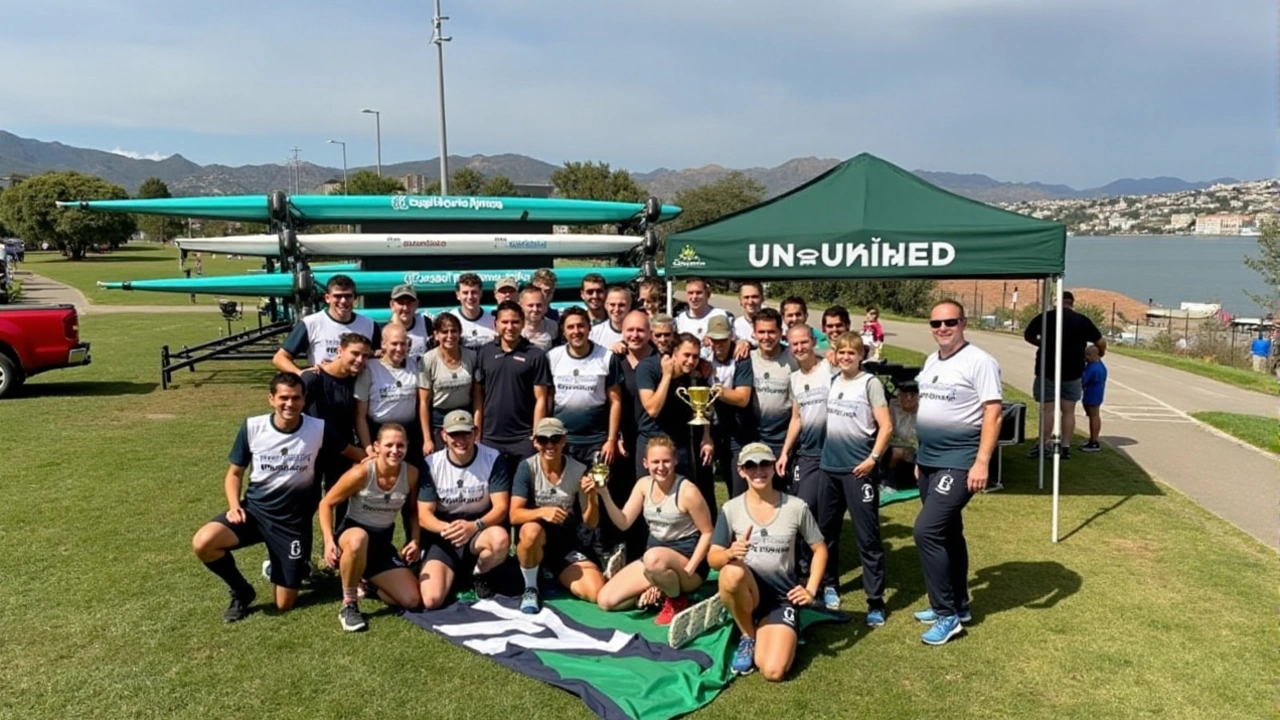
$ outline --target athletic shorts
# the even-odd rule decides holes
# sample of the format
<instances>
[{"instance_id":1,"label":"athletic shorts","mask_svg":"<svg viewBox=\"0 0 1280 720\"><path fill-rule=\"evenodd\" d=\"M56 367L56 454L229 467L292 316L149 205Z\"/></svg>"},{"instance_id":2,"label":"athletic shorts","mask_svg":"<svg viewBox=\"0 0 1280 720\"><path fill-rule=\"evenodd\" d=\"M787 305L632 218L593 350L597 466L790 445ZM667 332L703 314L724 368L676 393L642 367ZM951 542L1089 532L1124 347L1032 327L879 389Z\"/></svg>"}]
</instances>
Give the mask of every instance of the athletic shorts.
<instances>
[{"instance_id":1,"label":"athletic shorts","mask_svg":"<svg viewBox=\"0 0 1280 720\"><path fill-rule=\"evenodd\" d=\"M352 520L348 517L344 519L336 534L336 538L339 542L343 533L350 529L361 529L368 535L368 540L363 578L369 580L386 571L408 567L401 557L394 543L394 527L380 529L367 526Z\"/></svg>"},{"instance_id":2,"label":"athletic shorts","mask_svg":"<svg viewBox=\"0 0 1280 720\"><path fill-rule=\"evenodd\" d=\"M271 521L246 508L244 522L237 524L229 521L225 512L212 519L231 530L237 536L237 544L229 550L248 547L262 543L266 545L270 567L270 580L272 584L287 589L298 590L306 576L312 548L312 525L309 517L305 523L296 526Z\"/></svg>"},{"instance_id":3,"label":"athletic shorts","mask_svg":"<svg viewBox=\"0 0 1280 720\"><path fill-rule=\"evenodd\" d=\"M669 548L687 558L691 558L695 552L701 535L694 535L671 542L663 542L649 537L646 549L657 547ZM711 569L705 556L702 561L693 573L705 580Z\"/></svg>"},{"instance_id":4,"label":"athletic shorts","mask_svg":"<svg viewBox=\"0 0 1280 720\"><path fill-rule=\"evenodd\" d=\"M770 586L765 584L754 571L749 568L756 583L759 593L759 602L752 614L752 620L758 627L774 624L782 624L799 633L799 609L787 599L786 594L780 594Z\"/></svg>"},{"instance_id":5,"label":"athletic shorts","mask_svg":"<svg viewBox=\"0 0 1280 720\"><path fill-rule=\"evenodd\" d=\"M591 562L602 569L603 564L595 548L590 529L580 523L570 527L560 526L539 520L545 534L545 539L541 566L557 577L571 565L582 562Z\"/></svg>"},{"instance_id":6,"label":"athletic shorts","mask_svg":"<svg viewBox=\"0 0 1280 720\"><path fill-rule=\"evenodd\" d=\"M1055 395L1055 381L1051 379L1043 380L1037 376L1033 381L1033 399L1039 402L1053 402ZM1079 402L1083 397L1082 379L1078 379L1066 381L1061 384L1061 399L1065 402Z\"/></svg>"},{"instance_id":7,"label":"athletic shorts","mask_svg":"<svg viewBox=\"0 0 1280 720\"><path fill-rule=\"evenodd\" d=\"M434 560L441 562L458 576L471 576L478 559L478 553L475 549L475 542L481 533L477 533L470 542L461 547L456 546L450 541L437 534L423 531L421 537L423 548L423 566L426 562Z\"/></svg>"}]
</instances>

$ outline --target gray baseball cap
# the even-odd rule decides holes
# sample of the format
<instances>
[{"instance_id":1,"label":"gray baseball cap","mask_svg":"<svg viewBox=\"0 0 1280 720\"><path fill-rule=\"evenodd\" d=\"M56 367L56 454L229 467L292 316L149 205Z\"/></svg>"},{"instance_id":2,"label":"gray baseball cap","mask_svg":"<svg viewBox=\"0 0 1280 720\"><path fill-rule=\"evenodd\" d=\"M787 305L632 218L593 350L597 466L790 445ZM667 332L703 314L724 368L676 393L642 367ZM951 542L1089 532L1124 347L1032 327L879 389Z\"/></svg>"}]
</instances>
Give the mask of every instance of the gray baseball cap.
<instances>
[{"instance_id":1,"label":"gray baseball cap","mask_svg":"<svg viewBox=\"0 0 1280 720\"><path fill-rule=\"evenodd\" d=\"M415 288L409 284L401 284L394 287L391 294L391 299L398 299L404 297L408 297L418 301L418 295Z\"/></svg>"},{"instance_id":2,"label":"gray baseball cap","mask_svg":"<svg viewBox=\"0 0 1280 720\"><path fill-rule=\"evenodd\" d=\"M444 417L442 429L447 433L473 431L475 427L472 414L465 410L453 410Z\"/></svg>"},{"instance_id":3,"label":"gray baseball cap","mask_svg":"<svg viewBox=\"0 0 1280 720\"><path fill-rule=\"evenodd\" d=\"M705 336L713 340L725 340L732 338L732 330L728 318L723 315L715 315L708 320L706 328Z\"/></svg>"}]
</instances>

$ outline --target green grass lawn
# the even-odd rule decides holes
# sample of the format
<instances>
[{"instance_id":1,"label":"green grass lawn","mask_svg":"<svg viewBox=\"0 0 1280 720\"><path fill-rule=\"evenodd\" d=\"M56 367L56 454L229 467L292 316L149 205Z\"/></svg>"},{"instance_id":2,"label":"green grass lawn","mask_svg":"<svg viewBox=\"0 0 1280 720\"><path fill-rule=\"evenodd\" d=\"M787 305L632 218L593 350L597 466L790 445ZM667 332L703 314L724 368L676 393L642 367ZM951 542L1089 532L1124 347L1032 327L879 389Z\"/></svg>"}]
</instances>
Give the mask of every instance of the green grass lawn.
<instances>
[{"instance_id":1,"label":"green grass lawn","mask_svg":"<svg viewBox=\"0 0 1280 720\"><path fill-rule=\"evenodd\" d=\"M29 252L21 268L80 289L93 304L128 305L191 305L191 299L187 294L105 290L98 287L97 282L126 281L184 277L178 266L179 251L175 247L139 242L125 245L107 254L91 254L81 261L71 261L54 252ZM214 276L243 274L263 266L262 258L231 259L221 253L216 257L203 252L203 276ZM197 304L214 304L215 298L210 295L196 295ZM193 273L195 260L193 254L186 263Z\"/></svg>"},{"instance_id":2,"label":"green grass lawn","mask_svg":"<svg viewBox=\"0 0 1280 720\"><path fill-rule=\"evenodd\" d=\"M1254 415L1219 412L1200 412L1191 414L1195 418L1255 446L1280 455L1280 419Z\"/></svg>"},{"instance_id":3,"label":"green grass lawn","mask_svg":"<svg viewBox=\"0 0 1280 720\"><path fill-rule=\"evenodd\" d=\"M233 627L220 623L227 593L190 553L190 536L223 508L221 485L231 440L245 415L265 412L268 368L229 362L177 374L175 388L159 391L155 351L161 343L195 343L214 334L193 316L118 314L83 317L82 334L95 345L94 365L33 377L25 397L2 401L6 502L0 505L0 581L8 594L0 612L0 718L399 718L588 718L577 699L493 664L366 604L372 631L352 636L338 629L336 595L305 591L300 608L282 617L260 611ZM1278 555L1180 495L1166 491L1115 450L1076 459L1064 465L1061 544L1049 540L1049 497L1034 487L1035 464L1012 447L1006 456L1005 491L975 497L966 512L975 620L968 634L942 648L923 647L910 612L927 604L911 529L918 505L904 502L884 509L890 616L887 626L871 631L862 625L860 573L850 564L841 577L846 607L856 611L854 623L817 629L802 648L790 680L771 687L756 674L737 681L696 718L832 717L837 718L1246 718L1274 713L1278 639L1274 619ZM265 554L260 546L237 554L239 565L265 595L257 567ZM852 532L846 526L846 562L855 563Z\"/></svg>"},{"instance_id":4,"label":"green grass lawn","mask_svg":"<svg viewBox=\"0 0 1280 720\"><path fill-rule=\"evenodd\" d=\"M1178 356L1154 350L1120 345L1109 345L1107 349L1108 353L1114 353L1147 361L1210 378L1231 385L1248 390L1274 395L1280 392L1280 385L1274 377L1247 369L1233 367L1209 363L1194 358Z\"/></svg>"}]
</instances>

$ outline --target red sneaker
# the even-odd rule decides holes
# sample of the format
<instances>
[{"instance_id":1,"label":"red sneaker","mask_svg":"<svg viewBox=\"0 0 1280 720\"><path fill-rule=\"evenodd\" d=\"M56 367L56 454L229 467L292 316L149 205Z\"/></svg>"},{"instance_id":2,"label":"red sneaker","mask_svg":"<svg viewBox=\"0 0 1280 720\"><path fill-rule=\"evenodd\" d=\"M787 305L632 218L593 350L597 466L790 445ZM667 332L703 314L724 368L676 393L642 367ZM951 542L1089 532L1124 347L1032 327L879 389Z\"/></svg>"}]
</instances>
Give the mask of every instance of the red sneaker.
<instances>
[{"instance_id":1,"label":"red sneaker","mask_svg":"<svg viewBox=\"0 0 1280 720\"><path fill-rule=\"evenodd\" d=\"M665 599L664 603L655 620L655 624L662 626L668 625L672 622L676 615L690 607L691 603L687 596L682 594L674 598L669 597Z\"/></svg>"}]
</instances>

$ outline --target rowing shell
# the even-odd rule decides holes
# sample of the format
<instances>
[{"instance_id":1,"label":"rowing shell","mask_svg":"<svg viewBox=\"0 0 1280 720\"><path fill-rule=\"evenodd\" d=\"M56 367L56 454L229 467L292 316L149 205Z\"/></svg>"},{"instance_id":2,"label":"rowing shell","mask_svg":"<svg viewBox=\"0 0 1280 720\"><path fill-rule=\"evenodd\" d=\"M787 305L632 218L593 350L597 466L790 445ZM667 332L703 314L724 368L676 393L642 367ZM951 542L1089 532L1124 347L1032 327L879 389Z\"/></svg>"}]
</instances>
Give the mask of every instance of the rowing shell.
<instances>
[{"instance_id":1,"label":"rowing shell","mask_svg":"<svg viewBox=\"0 0 1280 720\"><path fill-rule=\"evenodd\" d=\"M417 255L480 255L498 253L574 256L609 255L626 252L640 243L642 238L634 236L610 234L384 234L335 233L331 234L300 234L296 237L304 255L336 257L361 257ZM247 235L223 237L178 239L174 243L182 249L192 252L206 252L248 256L277 257L281 254L277 235Z\"/></svg>"}]
</instances>

